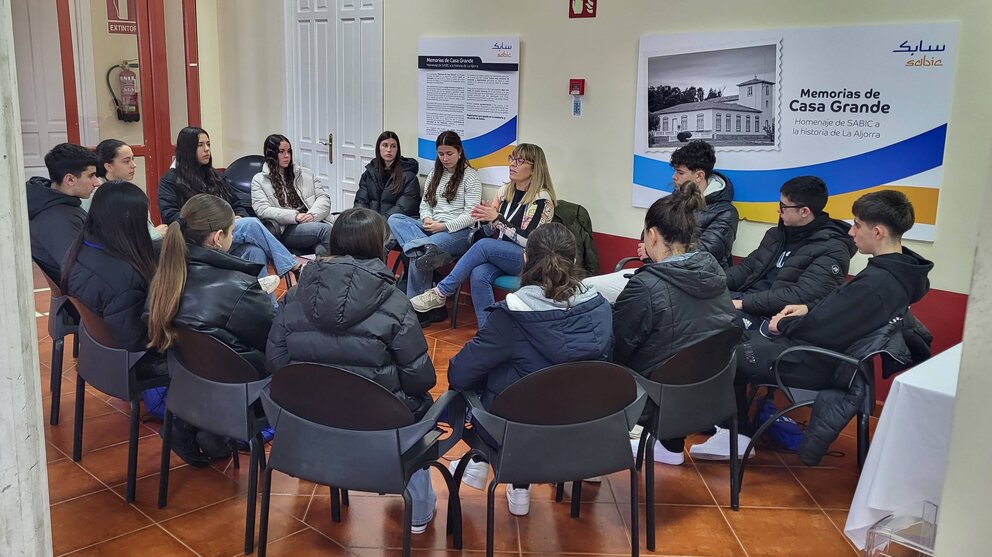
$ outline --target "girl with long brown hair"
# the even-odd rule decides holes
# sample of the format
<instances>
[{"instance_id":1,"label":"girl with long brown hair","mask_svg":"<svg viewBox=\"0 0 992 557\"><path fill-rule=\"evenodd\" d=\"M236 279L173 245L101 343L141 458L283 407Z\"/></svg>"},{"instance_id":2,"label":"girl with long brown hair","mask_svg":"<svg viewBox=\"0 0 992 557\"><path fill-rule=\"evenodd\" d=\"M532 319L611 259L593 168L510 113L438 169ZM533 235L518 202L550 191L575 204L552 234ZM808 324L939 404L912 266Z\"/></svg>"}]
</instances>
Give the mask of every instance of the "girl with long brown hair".
<instances>
[{"instance_id":1,"label":"girl with long brown hair","mask_svg":"<svg viewBox=\"0 0 992 557\"><path fill-rule=\"evenodd\" d=\"M521 275L521 288L489 308L489 316L476 335L449 363L448 380L451 388L469 392L481 391L483 404L487 406L507 387L531 373L552 365L580 360L609 360L612 341L612 317L609 303L593 289L581 285L582 272L575 263L576 245L573 234L561 223L552 223L541 227L530 234L523 256L524 261ZM510 512L515 515L526 515L529 510L529 486L507 486L507 496ZM464 482L480 490L484 486L488 466L481 462L471 462L465 470Z\"/></svg>"},{"instance_id":2,"label":"girl with long brown hair","mask_svg":"<svg viewBox=\"0 0 992 557\"><path fill-rule=\"evenodd\" d=\"M356 194L354 206L368 208L387 218L394 214L403 214L416 219L419 215L420 193L420 184L417 178L419 164L416 159L402 157L399 137L396 133L388 130L382 132L376 140L376 156L367 164L359 182L359 189Z\"/></svg>"},{"instance_id":3,"label":"girl with long brown hair","mask_svg":"<svg viewBox=\"0 0 992 557\"><path fill-rule=\"evenodd\" d=\"M474 220L470 212L481 200L482 185L479 175L469 164L459 135L451 130L440 133L436 141L436 160L433 170L428 174L424 193L419 210L420 220L401 214L395 214L389 217L388 222L392 235L408 260L406 271L407 277L407 294L412 298L430 289L433 270L450 262L452 258L463 254L468 247L467 238ZM436 315L427 322L444 320L444 315Z\"/></svg>"}]
</instances>

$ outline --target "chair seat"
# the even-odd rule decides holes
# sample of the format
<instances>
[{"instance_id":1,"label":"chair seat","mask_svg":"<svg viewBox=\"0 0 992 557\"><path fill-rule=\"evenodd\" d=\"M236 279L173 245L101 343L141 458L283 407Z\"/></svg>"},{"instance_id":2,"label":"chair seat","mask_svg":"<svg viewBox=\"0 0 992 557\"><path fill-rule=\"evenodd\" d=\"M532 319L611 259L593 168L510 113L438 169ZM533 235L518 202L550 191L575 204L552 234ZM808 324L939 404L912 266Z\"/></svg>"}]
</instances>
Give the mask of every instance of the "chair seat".
<instances>
[{"instance_id":1,"label":"chair seat","mask_svg":"<svg viewBox=\"0 0 992 557\"><path fill-rule=\"evenodd\" d=\"M503 275L496 278L493 282L494 287L510 291L517 291L520 287L520 276Z\"/></svg>"}]
</instances>

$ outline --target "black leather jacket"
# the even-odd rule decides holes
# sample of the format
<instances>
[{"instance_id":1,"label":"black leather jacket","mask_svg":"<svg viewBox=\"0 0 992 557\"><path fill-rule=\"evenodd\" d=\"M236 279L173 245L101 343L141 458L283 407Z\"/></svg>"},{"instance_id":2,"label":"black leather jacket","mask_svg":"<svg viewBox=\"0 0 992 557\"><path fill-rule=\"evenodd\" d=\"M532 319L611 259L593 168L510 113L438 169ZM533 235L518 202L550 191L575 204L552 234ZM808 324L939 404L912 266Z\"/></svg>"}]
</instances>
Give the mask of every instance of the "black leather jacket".
<instances>
[{"instance_id":1,"label":"black leather jacket","mask_svg":"<svg viewBox=\"0 0 992 557\"><path fill-rule=\"evenodd\" d=\"M180 305L173 322L175 326L188 328L208 334L230 346L252 363L260 371L264 370L264 353L266 340L274 317L274 309L271 297L262 290L257 280L261 266L222 252L187 243L188 255L187 278Z\"/></svg>"}]
</instances>

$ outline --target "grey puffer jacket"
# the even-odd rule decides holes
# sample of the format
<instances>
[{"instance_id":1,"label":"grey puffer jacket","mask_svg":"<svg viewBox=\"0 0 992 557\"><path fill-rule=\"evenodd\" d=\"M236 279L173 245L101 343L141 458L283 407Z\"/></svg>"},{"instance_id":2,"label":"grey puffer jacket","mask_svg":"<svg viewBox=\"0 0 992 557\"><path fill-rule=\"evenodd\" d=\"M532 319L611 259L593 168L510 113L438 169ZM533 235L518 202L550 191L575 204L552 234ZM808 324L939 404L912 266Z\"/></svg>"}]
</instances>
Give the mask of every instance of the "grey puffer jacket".
<instances>
[{"instance_id":1,"label":"grey puffer jacket","mask_svg":"<svg viewBox=\"0 0 992 557\"><path fill-rule=\"evenodd\" d=\"M290 363L309 362L331 365L371 379L394 393L419 419L433 403L429 391L436 383L435 369L429 357L427 344L417 317L407 297L394 286L395 279L380 259L357 260L349 256L339 256L327 261L317 261L306 265L298 285L287 296L287 302L276 317L268 338L266 356L269 368L273 372Z\"/></svg>"},{"instance_id":2,"label":"grey puffer jacket","mask_svg":"<svg viewBox=\"0 0 992 557\"><path fill-rule=\"evenodd\" d=\"M615 342L612 360L646 376L657 366L685 347L731 326L733 308L723 271L716 259L708 252L695 252L668 258L660 262L646 265L636 270L614 305L613 320Z\"/></svg>"}]
</instances>

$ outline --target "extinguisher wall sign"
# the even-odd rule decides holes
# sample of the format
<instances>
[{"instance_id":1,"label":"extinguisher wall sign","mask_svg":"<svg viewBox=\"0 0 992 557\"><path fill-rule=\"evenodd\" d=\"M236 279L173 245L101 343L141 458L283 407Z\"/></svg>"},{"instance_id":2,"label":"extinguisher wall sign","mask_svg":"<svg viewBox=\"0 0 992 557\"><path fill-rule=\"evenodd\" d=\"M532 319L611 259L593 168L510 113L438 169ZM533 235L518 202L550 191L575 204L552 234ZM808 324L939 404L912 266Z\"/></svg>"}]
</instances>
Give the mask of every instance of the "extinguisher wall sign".
<instances>
[{"instance_id":1,"label":"extinguisher wall sign","mask_svg":"<svg viewBox=\"0 0 992 557\"><path fill-rule=\"evenodd\" d=\"M108 34L128 34L137 35L136 15L137 9L136 0L107 0L108 26Z\"/></svg>"},{"instance_id":2,"label":"extinguisher wall sign","mask_svg":"<svg viewBox=\"0 0 992 557\"><path fill-rule=\"evenodd\" d=\"M569 6L569 18L596 18L597 0L568 0Z\"/></svg>"}]
</instances>

